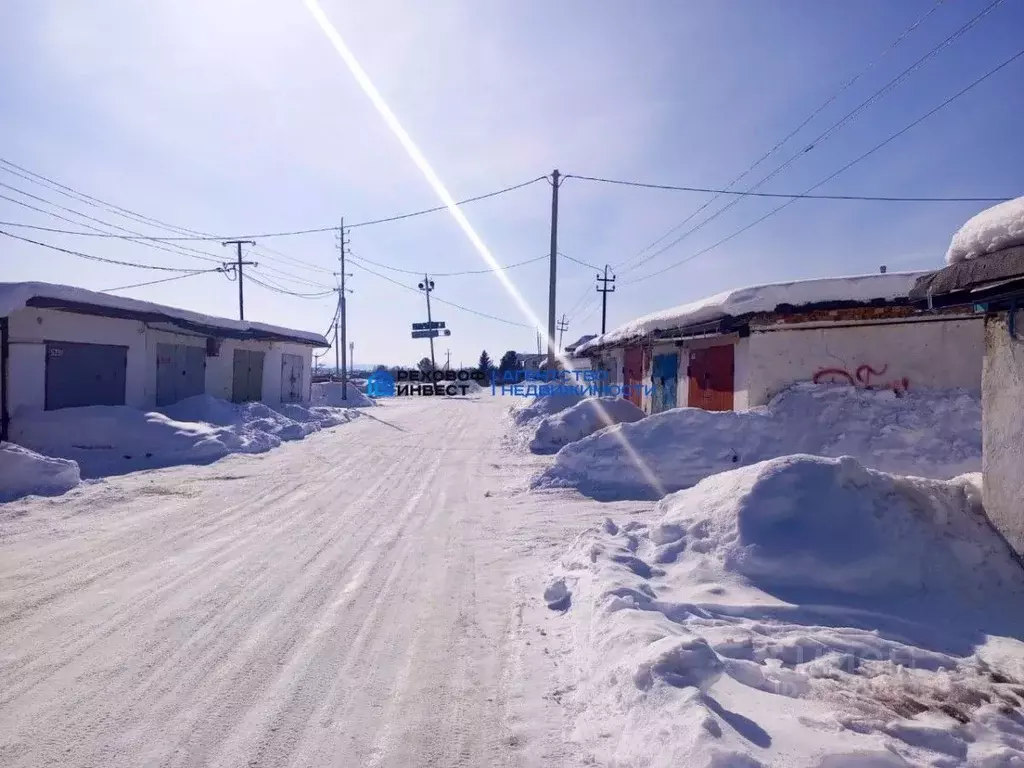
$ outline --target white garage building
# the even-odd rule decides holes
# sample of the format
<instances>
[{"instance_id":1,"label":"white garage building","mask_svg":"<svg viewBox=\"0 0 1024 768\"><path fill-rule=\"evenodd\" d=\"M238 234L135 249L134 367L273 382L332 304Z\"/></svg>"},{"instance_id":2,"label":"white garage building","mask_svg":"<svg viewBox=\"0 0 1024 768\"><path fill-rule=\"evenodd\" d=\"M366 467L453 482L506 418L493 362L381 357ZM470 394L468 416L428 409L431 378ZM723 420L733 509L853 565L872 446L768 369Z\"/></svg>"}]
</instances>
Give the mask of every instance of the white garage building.
<instances>
[{"instance_id":1,"label":"white garage building","mask_svg":"<svg viewBox=\"0 0 1024 768\"><path fill-rule=\"evenodd\" d=\"M63 285L28 282L0 284L0 415L2 419L2 440L7 438L11 421L34 411L93 405L124 405L144 409L164 406L201 393L232 401L309 402L312 349L330 346L319 334L251 322L231 320Z\"/></svg>"},{"instance_id":2,"label":"white garage building","mask_svg":"<svg viewBox=\"0 0 1024 768\"><path fill-rule=\"evenodd\" d=\"M899 392L911 388L958 388L980 392L984 346L982 317L966 306L925 314L912 306L907 296L921 273L882 273L870 275L817 279L740 288L637 319L581 345L575 354L591 357L592 365L609 371L611 381L631 386L630 400L650 413L686 406L718 411L744 410L765 404L782 390L800 381L843 383L862 388L889 388Z\"/></svg>"}]
</instances>

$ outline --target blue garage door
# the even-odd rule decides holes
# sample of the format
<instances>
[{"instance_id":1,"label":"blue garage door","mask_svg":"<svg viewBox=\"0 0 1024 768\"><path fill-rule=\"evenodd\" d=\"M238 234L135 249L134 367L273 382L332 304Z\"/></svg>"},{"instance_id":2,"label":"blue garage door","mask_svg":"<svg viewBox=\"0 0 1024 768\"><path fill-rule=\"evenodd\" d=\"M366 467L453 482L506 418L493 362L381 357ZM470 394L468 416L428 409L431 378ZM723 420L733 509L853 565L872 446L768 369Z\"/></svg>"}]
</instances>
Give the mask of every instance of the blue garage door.
<instances>
[{"instance_id":1,"label":"blue garage door","mask_svg":"<svg viewBox=\"0 0 1024 768\"><path fill-rule=\"evenodd\" d=\"M656 413L675 408L677 403L677 389L678 353L654 355L652 371L653 388L651 412Z\"/></svg>"},{"instance_id":2,"label":"blue garage door","mask_svg":"<svg viewBox=\"0 0 1024 768\"><path fill-rule=\"evenodd\" d=\"M45 410L96 405L124 405L126 394L126 373L128 348L124 346L52 341L46 341L45 387Z\"/></svg>"}]
</instances>

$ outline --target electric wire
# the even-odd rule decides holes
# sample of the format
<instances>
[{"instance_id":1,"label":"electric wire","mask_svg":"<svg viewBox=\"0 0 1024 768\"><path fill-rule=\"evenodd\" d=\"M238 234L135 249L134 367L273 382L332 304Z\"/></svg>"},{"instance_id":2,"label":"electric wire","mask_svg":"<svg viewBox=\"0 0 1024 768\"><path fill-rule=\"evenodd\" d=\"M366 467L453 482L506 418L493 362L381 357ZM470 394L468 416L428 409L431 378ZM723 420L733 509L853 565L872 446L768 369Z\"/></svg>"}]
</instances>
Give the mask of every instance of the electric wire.
<instances>
[{"instance_id":1,"label":"electric wire","mask_svg":"<svg viewBox=\"0 0 1024 768\"><path fill-rule=\"evenodd\" d=\"M994 0L978 13L866 99L820 134L806 146L745 191L750 192L755 191L791 165L795 161L817 147L850 122L859 114L895 88L921 67L927 61L957 40L1001 4L1005 0ZM719 195L715 195L684 220L629 259L614 266L617 270L624 264L635 259L681 228L718 199ZM706 225L741 201L744 197L737 197L729 203L686 231L668 245L669 249ZM765 158L761 159L728 185L727 189L744 177ZM624 271L631 272L654 257L649 255ZM774 148L767 155L774 153ZM663 253L666 248L657 253Z\"/></svg>"},{"instance_id":2,"label":"electric wire","mask_svg":"<svg viewBox=\"0 0 1024 768\"><path fill-rule=\"evenodd\" d=\"M732 191L727 188L721 189L647 183L643 182L577 175L566 175L565 178L574 178L588 181L652 189L753 197L810 199L824 200L899 202L966 202L995 203L1004 202L1013 198L1004 196L1000 197L910 197L808 194L775 192L776 193L762 192Z\"/></svg>"},{"instance_id":3,"label":"electric wire","mask_svg":"<svg viewBox=\"0 0 1024 768\"><path fill-rule=\"evenodd\" d=\"M810 192L826 183L876 152L923 121L936 113L1024 55L1024 48L969 84L926 113L820 181L808 188L805 192ZM787 207L801 197L794 197L724 238L686 258L650 274L632 280L622 281L625 286L655 277L701 256L757 225Z\"/></svg>"},{"instance_id":4,"label":"electric wire","mask_svg":"<svg viewBox=\"0 0 1024 768\"><path fill-rule=\"evenodd\" d=\"M432 295L432 301L450 306L475 315L507 324L513 326L527 328L532 326L492 315L451 302ZM418 294L422 292L418 289L404 284L399 281L370 269L361 264L353 262L353 266L366 272L389 282L404 289Z\"/></svg>"},{"instance_id":5,"label":"electric wire","mask_svg":"<svg viewBox=\"0 0 1024 768\"><path fill-rule=\"evenodd\" d=\"M160 271L164 271L180 273L195 273L196 270L144 264L97 256L35 240L11 233L0 229L0 234L14 239L85 259L99 262L122 266Z\"/></svg>"},{"instance_id":6,"label":"electric wire","mask_svg":"<svg viewBox=\"0 0 1024 768\"><path fill-rule=\"evenodd\" d=\"M193 241L207 241L233 239L262 239L337 231L338 226L332 226L295 230L227 236L223 235L158 236L150 235L121 235L114 233L89 232L53 229L45 230L64 234L88 237L105 237L129 240L160 242ZM447 206L440 206L388 217L345 225L346 230L401 220L441 211L447 210ZM547 178L545 175L532 180L481 195L458 201L454 204L459 206L493 197L523 188ZM33 225L14 223L4 225L37 228Z\"/></svg>"},{"instance_id":7,"label":"electric wire","mask_svg":"<svg viewBox=\"0 0 1024 768\"><path fill-rule=\"evenodd\" d=\"M190 273L139 283L104 289L100 292L108 293L169 282L187 278L202 274L209 274L224 271L218 267L217 269L199 270Z\"/></svg>"}]
</instances>

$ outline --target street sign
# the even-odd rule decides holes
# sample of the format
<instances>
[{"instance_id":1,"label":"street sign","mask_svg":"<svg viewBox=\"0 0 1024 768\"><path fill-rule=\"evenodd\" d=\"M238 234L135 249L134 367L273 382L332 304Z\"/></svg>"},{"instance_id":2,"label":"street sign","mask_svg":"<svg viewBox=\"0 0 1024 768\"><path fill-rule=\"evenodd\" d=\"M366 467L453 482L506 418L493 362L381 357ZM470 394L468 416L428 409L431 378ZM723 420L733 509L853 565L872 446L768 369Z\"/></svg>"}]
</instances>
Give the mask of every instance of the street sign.
<instances>
[{"instance_id":1,"label":"street sign","mask_svg":"<svg viewBox=\"0 0 1024 768\"><path fill-rule=\"evenodd\" d=\"M445 328L445 322L441 321L431 321L433 322L412 323L412 330L414 331L433 330Z\"/></svg>"},{"instance_id":2,"label":"street sign","mask_svg":"<svg viewBox=\"0 0 1024 768\"><path fill-rule=\"evenodd\" d=\"M436 330L414 330L411 334L412 339L423 338L435 338L440 336L440 331Z\"/></svg>"}]
</instances>

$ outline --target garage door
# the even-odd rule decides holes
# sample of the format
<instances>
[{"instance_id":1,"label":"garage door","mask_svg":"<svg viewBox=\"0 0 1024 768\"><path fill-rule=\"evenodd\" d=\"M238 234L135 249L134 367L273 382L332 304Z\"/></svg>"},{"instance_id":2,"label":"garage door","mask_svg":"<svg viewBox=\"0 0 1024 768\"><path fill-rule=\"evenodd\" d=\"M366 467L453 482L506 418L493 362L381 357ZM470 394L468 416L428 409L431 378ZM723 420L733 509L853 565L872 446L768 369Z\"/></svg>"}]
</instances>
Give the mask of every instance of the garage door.
<instances>
[{"instance_id":1,"label":"garage door","mask_svg":"<svg viewBox=\"0 0 1024 768\"><path fill-rule=\"evenodd\" d=\"M300 402L303 398L303 360L300 355L282 354L281 395L281 402Z\"/></svg>"},{"instance_id":2,"label":"garage door","mask_svg":"<svg viewBox=\"0 0 1024 768\"><path fill-rule=\"evenodd\" d=\"M262 386L264 355L262 351L235 349L233 359L233 375L232 398L234 402L262 401Z\"/></svg>"},{"instance_id":3,"label":"garage door","mask_svg":"<svg viewBox=\"0 0 1024 768\"><path fill-rule=\"evenodd\" d=\"M170 405L183 399L205 393L206 349L202 347L161 343L157 345L157 378L156 401L157 406Z\"/></svg>"},{"instance_id":4,"label":"garage door","mask_svg":"<svg viewBox=\"0 0 1024 768\"><path fill-rule=\"evenodd\" d=\"M45 410L96 405L124 405L126 394L126 373L128 348L126 346L46 341L45 383Z\"/></svg>"}]
</instances>

